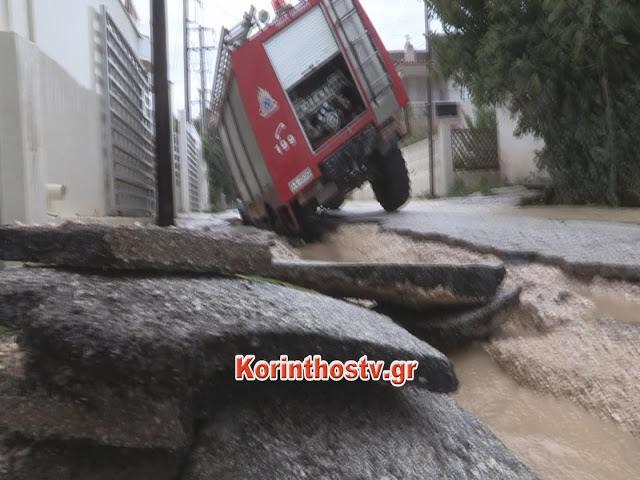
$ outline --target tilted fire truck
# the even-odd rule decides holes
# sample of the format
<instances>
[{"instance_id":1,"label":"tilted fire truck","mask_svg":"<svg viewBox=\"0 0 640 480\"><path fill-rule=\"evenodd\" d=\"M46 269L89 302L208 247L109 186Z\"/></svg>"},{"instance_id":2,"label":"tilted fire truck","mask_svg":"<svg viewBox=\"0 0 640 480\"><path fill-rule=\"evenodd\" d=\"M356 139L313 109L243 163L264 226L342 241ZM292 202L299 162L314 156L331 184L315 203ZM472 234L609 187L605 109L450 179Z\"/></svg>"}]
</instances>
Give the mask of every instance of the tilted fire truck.
<instances>
[{"instance_id":1,"label":"tilted fire truck","mask_svg":"<svg viewBox=\"0 0 640 480\"><path fill-rule=\"evenodd\" d=\"M292 6L281 0L274 0L275 18L270 23L268 13L263 11L257 16L253 6L238 26L221 31L212 102L213 123L217 128L226 160L239 200L239 209L245 222L292 234L304 234L307 217L319 207L338 208L343 202L347 193L369 181L379 203L388 211L395 211L407 201L410 191L408 172L398 144L402 136L402 122L397 122L409 100L392 60L358 0L303 0Z\"/></svg>"}]
</instances>

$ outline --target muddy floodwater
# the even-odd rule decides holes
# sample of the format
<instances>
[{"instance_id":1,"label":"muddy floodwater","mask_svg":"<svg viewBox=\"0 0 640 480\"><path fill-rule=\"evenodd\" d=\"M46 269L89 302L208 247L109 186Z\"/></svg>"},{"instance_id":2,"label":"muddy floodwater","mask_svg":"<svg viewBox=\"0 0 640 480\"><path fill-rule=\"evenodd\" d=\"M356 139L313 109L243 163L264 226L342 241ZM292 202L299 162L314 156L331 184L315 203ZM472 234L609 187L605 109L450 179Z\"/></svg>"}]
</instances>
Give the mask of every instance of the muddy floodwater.
<instances>
[{"instance_id":1,"label":"muddy floodwater","mask_svg":"<svg viewBox=\"0 0 640 480\"><path fill-rule=\"evenodd\" d=\"M460 388L453 398L482 421L543 480L640 479L640 285L597 278L587 282L570 277L557 267L532 263L508 267L504 287L522 286L521 306L489 341L455 352L448 352L460 381ZM319 242L295 250L280 243L274 251L275 257L348 262L433 263L494 263L500 261L497 257L451 246L441 242L415 240L382 229L375 224L343 225ZM640 223L637 212L615 211L604 209L566 208L553 211L530 207L513 209L513 213L564 219L593 219L594 214L618 221Z\"/></svg>"},{"instance_id":2,"label":"muddy floodwater","mask_svg":"<svg viewBox=\"0 0 640 480\"><path fill-rule=\"evenodd\" d=\"M475 346L466 350L449 355L461 385L453 396L464 408L475 415L493 431L507 447L511 450L542 479L573 480L626 480L640 478L640 441L613 424L600 419L568 400L537 393L516 383L491 359L481 346Z\"/></svg>"}]
</instances>

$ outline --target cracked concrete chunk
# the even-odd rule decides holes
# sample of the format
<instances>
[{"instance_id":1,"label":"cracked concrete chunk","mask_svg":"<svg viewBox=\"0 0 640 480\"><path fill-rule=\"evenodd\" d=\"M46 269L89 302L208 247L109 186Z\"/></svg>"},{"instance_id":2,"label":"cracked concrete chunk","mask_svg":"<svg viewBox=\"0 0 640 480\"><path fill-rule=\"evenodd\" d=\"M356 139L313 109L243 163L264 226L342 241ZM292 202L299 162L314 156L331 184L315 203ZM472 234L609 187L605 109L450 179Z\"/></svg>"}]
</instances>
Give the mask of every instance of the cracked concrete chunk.
<instances>
[{"instance_id":1,"label":"cracked concrete chunk","mask_svg":"<svg viewBox=\"0 0 640 480\"><path fill-rule=\"evenodd\" d=\"M376 311L388 315L412 333L440 349L448 350L460 347L470 343L475 340L481 340L487 338L491 332L509 319L515 308L519 308L521 287L507 290L500 290L490 302L479 307L448 309L444 309L427 312L417 312L407 309L399 309L389 305L377 306Z\"/></svg>"},{"instance_id":2,"label":"cracked concrete chunk","mask_svg":"<svg viewBox=\"0 0 640 480\"><path fill-rule=\"evenodd\" d=\"M271 263L270 246L272 242L272 234L251 230L198 230L173 228L117 226L66 223L60 226L0 226L0 260L42 263L59 266L92 269L145 270L166 272L205 273L225 274L232 273L251 273L265 270Z\"/></svg>"},{"instance_id":3,"label":"cracked concrete chunk","mask_svg":"<svg viewBox=\"0 0 640 480\"><path fill-rule=\"evenodd\" d=\"M447 395L437 394L414 388L384 389L377 385L340 384L270 385L253 385L250 391L237 390L234 395L201 432L184 476L185 480L278 479L320 478L329 480L356 479L449 479L454 480L477 479L534 479L534 475L484 426L474 417L462 409Z\"/></svg>"},{"instance_id":4,"label":"cracked concrete chunk","mask_svg":"<svg viewBox=\"0 0 640 480\"><path fill-rule=\"evenodd\" d=\"M448 392L457 389L457 381L450 362L444 355L380 314L317 294L249 280L215 278L150 278L75 274L44 269L13 269L0 272L0 304L16 292L47 290L37 305L20 318L0 318L0 323L18 324L21 329L19 341L26 354L26 373L60 385L68 385L95 377L115 385L151 385L165 392L206 383L218 375L232 376L236 354L254 354L258 359L277 360L284 353L291 359L303 359L309 355L320 354L326 361L359 359L363 355L390 363L395 360L417 360L420 384L433 391ZM0 307L0 312L17 311Z\"/></svg>"},{"instance_id":5,"label":"cracked concrete chunk","mask_svg":"<svg viewBox=\"0 0 640 480\"><path fill-rule=\"evenodd\" d=\"M506 271L503 265L421 265L345 263L295 261L275 261L269 275L280 280L314 290L333 297L366 299L418 309L424 309L436 306L461 305L476 305L485 303L495 294L505 275Z\"/></svg>"}]
</instances>

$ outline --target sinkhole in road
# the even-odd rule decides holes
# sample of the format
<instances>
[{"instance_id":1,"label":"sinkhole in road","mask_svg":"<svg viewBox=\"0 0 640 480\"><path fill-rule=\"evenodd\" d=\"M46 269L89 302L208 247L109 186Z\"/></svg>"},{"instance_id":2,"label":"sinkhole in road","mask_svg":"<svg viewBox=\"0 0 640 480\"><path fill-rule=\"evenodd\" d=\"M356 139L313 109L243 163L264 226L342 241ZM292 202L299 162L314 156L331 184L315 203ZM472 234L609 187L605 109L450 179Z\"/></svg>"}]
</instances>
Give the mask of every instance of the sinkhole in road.
<instances>
[{"instance_id":1,"label":"sinkhole in road","mask_svg":"<svg viewBox=\"0 0 640 480\"><path fill-rule=\"evenodd\" d=\"M640 285L596 278L586 282L570 277L554 266L534 264L508 266L504 287L522 286L521 305L489 339L461 350L447 353L453 363L460 382L460 388L453 396L463 407L478 417L521 459L542 479L619 479L640 478L640 377ZM448 264L496 263L497 257L432 241L423 241L386 231L374 224L339 225L335 231L325 234L322 241L294 249L279 241L273 251L275 258L346 262Z\"/></svg>"}]
</instances>

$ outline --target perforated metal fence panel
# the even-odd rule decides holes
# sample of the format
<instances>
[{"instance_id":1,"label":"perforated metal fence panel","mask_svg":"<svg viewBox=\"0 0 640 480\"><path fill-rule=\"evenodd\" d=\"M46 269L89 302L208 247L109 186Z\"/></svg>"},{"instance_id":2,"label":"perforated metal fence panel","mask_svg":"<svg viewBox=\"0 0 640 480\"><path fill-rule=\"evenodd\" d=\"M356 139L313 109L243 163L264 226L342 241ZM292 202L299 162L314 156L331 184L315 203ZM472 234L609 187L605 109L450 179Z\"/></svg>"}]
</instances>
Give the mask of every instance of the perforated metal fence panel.
<instances>
[{"instance_id":1,"label":"perforated metal fence panel","mask_svg":"<svg viewBox=\"0 0 640 480\"><path fill-rule=\"evenodd\" d=\"M189 207L190 211L201 211L201 178L202 174L201 163L201 142L194 128L187 128L187 152Z\"/></svg>"},{"instance_id":2,"label":"perforated metal fence panel","mask_svg":"<svg viewBox=\"0 0 640 480\"><path fill-rule=\"evenodd\" d=\"M182 194L182 183L180 163L181 162L180 149L180 139L179 128L174 127L173 138L174 169L174 195L176 211L183 211ZM177 122L174 118L174 124Z\"/></svg>"},{"instance_id":3,"label":"perforated metal fence panel","mask_svg":"<svg viewBox=\"0 0 640 480\"><path fill-rule=\"evenodd\" d=\"M111 214L137 216L154 215L156 210L154 130L150 105L151 89L147 72L103 6L101 11L103 86L107 157L107 170L109 193L109 209Z\"/></svg>"},{"instance_id":4,"label":"perforated metal fence panel","mask_svg":"<svg viewBox=\"0 0 640 480\"><path fill-rule=\"evenodd\" d=\"M481 129L452 129L451 134L453 165L454 170L490 170L499 169L498 145L497 140L497 129Z\"/></svg>"}]
</instances>

